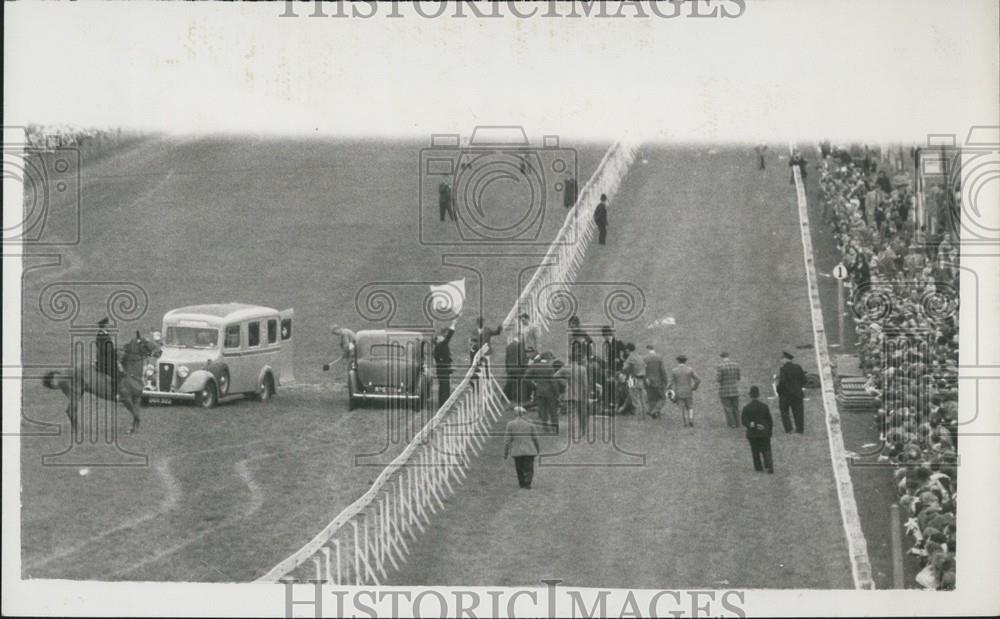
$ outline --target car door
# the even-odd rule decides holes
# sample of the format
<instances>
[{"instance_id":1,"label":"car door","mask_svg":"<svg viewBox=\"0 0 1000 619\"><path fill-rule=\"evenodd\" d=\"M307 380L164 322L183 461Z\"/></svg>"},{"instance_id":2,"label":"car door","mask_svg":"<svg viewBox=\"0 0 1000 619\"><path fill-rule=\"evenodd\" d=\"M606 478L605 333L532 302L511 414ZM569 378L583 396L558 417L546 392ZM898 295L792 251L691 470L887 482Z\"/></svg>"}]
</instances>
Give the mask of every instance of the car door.
<instances>
[{"instance_id":1,"label":"car door","mask_svg":"<svg viewBox=\"0 0 1000 619\"><path fill-rule=\"evenodd\" d=\"M279 384L286 384L296 381L293 372L294 310L290 308L279 312L280 324L279 332L280 342L280 349L277 356L276 365L277 380Z\"/></svg>"}]
</instances>

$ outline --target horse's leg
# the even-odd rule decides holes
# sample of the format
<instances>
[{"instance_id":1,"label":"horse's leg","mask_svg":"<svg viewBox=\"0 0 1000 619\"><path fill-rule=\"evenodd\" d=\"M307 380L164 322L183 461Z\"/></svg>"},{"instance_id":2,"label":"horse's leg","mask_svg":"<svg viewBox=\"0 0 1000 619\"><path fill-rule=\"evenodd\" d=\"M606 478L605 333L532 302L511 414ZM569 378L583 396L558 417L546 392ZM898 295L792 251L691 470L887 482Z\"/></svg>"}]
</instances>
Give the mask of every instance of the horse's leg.
<instances>
[{"instance_id":1,"label":"horse's leg","mask_svg":"<svg viewBox=\"0 0 1000 619\"><path fill-rule=\"evenodd\" d=\"M67 405L66 410L66 414L69 419L71 426L71 433L75 433L76 429L76 412L74 404L74 399L71 393Z\"/></svg>"},{"instance_id":2,"label":"horse's leg","mask_svg":"<svg viewBox=\"0 0 1000 619\"><path fill-rule=\"evenodd\" d=\"M129 434L133 434L138 428L140 419L139 419L137 398L134 395L126 381L126 377L121 377L119 381L117 393L119 402L128 410L132 418L132 422L129 430Z\"/></svg>"}]
</instances>

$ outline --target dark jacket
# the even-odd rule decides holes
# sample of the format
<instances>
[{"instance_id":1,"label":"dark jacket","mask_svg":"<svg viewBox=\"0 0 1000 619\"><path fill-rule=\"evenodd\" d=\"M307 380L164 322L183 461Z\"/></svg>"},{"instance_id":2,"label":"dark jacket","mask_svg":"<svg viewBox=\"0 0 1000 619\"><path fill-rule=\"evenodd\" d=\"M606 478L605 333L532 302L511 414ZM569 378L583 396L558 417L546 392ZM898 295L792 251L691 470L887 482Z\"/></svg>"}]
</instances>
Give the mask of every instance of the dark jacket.
<instances>
[{"instance_id":1,"label":"dark jacket","mask_svg":"<svg viewBox=\"0 0 1000 619\"><path fill-rule=\"evenodd\" d=\"M550 402L554 402L559 399L560 391L560 386L559 381L554 375L554 369L551 363L545 362L536 362L528 366L526 373L526 378L531 381L534 387L536 400L544 400Z\"/></svg>"},{"instance_id":2,"label":"dark jacket","mask_svg":"<svg viewBox=\"0 0 1000 619\"><path fill-rule=\"evenodd\" d=\"M117 352L116 352L113 339L107 331L102 330L97 333L96 340L96 360L97 370L101 373L111 375L117 375Z\"/></svg>"},{"instance_id":3,"label":"dark jacket","mask_svg":"<svg viewBox=\"0 0 1000 619\"><path fill-rule=\"evenodd\" d=\"M746 438L768 438L772 437L773 419L768 406L759 400L751 400L743 409L741 415L741 422L743 426L747 428Z\"/></svg>"},{"instance_id":4,"label":"dark jacket","mask_svg":"<svg viewBox=\"0 0 1000 619\"><path fill-rule=\"evenodd\" d=\"M605 203L600 203L596 208L594 212L594 220L595 224L599 227L607 227L607 209Z\"/></svg>"},{"instance_id":5,"label":"dark jacket","mask_svg":"<svg viewBox=\"0 0 1000 619\"><path fill-rule=\"evenodd\" d=\"M494 330L487 327L477 328L476 330L470 338L470 353L475 354L484 345L490 345L492 337L499 335L502 331L502 325L498 325ZM489 352L492 353L492 348Z\"/></svg>"},{"instance_id":6,"label":"dark jacket","mask_svg":"<svg viewBox=\"0 0 1000 619\"><path fill-rule=\"evenodd\" d=\"M505 352L505 361L506 371L510 374L516 374L523 373L528 364L528 360L526 350L524 344L519 340L513 340L507 346Z\"/></svg>"},{"instance_id":7,"label":"dark jacket","mask_svg":"<svg viewBox=\"0 0 1000 619\"><path fill-rule=\"evenodd\" d=\"M441 341L435 341L433 349L433 356L436 367L439 373L450 373L451 369L452 359L450 348L450 340L454 333L454 328L449 328L447 333Z\"/></svg>"},{"instance_id":8,"label":"dark jacket","mask_svg":"<svg viewBox=\"0 0 1000 619\"><path fill-rule=\"evenodd\" d=\"M788 398L799 399L803 398L803 389L806 384L806 374L801 366L790 361L781 366L776 389L779 396Z\"/></svg>"}]
</instances>

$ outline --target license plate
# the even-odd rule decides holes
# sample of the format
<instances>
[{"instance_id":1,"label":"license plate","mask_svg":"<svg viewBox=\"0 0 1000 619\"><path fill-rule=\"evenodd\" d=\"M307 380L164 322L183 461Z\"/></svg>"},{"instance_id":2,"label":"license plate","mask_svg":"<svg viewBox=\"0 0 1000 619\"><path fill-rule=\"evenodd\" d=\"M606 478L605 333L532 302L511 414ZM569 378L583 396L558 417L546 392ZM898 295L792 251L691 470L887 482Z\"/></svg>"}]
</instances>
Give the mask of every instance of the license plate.
<instances>
[{"instance_id":1,"label":"license plate","mask_svg":"<svg viewBox=\"0 0 1000 619\"><path fill-rule=\"evenodd\" d=\"M173 402L173 400L169 398L151 397L147 398L147 402L151 404L167 405L171 405Z\"/></svg>"}]
</instances>

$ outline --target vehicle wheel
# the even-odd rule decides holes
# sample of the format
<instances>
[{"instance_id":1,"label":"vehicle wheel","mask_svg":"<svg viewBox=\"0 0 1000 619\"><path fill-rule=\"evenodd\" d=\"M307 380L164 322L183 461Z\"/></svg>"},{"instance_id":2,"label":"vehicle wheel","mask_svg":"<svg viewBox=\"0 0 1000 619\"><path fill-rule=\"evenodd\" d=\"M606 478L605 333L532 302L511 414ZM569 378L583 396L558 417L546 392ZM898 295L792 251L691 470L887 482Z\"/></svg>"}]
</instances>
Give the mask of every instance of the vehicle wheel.
<instances>
[{"instance_id":1,"label":"vehicle wheel","mask_svg":"<svg viewBox=\"0 0 1000 619\"><path fill-rule=\"evenodd\" d=\"M195 401L201 408L210 409L216 405L218 400L216 388L214 383L208 382L198 393Z\"/></svg>"},{"instance_id":2,"label":"vehicle wheel","mask_svg":"<svg viewBox=\"0 0 1000 619\"><path fill-rule=\"evenodd\" d=\"M265 402L269 401L275 392L273 380L272 376L270 374L266 374L261 380L257 390L254 395L257 400L261 402Z\"/></svg>"},{"instance_id":3,"label":"vehicle wheel","mask_svg":"<svg viewBox=\"0 0 1000 619\"><path fill-rule=\"evenodd\" d=\"M220 397L227 396L230 383L230 378L228 370L223 370L223 372L219 375L218 380L218 392Z\"/></svg>"},{"instance_id":4,"label":"vehicle wheel","mask_svg":"<svg viewBox=\"0 0 1000 619\"><path fill-rule=\"evenodd\" d=\"M140 397L140 406L144 407L148 406L148 398L144 397Z\"/></svg>"}]
</instances>

